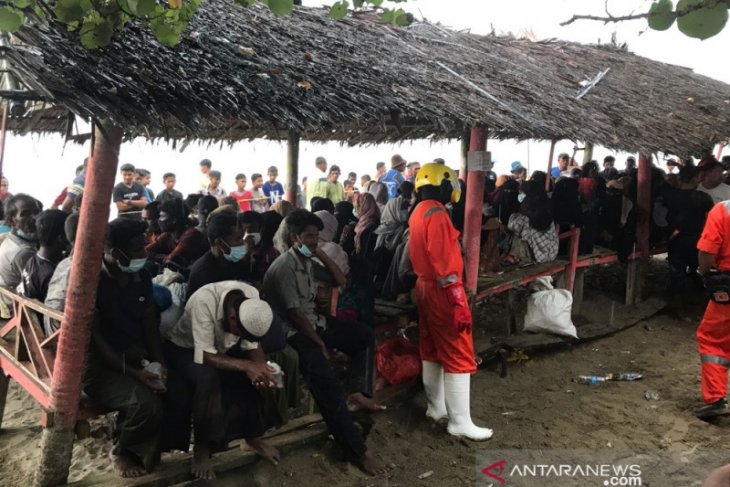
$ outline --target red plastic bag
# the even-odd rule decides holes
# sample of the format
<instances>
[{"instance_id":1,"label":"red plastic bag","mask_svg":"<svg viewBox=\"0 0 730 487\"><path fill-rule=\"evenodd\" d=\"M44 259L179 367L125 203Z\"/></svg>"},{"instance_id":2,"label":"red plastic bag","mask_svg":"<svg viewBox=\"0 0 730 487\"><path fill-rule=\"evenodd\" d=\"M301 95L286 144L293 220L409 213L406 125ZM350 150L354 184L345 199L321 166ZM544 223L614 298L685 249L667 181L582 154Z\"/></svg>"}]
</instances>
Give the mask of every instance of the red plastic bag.
<instances>
[{"instance_id":1,"label":"red plastic bag","mask_svg":"<svg viewBox=\"0 0 730 487\"><path fill-rule=\"evenodd\" d=\"M391 384L399 384L408 382L417 378L421 373L422 366L418 347L404 338L394 338L384 342L378 347L375 355L376 367L380 374Z\"/></svg>"}]
</instances>

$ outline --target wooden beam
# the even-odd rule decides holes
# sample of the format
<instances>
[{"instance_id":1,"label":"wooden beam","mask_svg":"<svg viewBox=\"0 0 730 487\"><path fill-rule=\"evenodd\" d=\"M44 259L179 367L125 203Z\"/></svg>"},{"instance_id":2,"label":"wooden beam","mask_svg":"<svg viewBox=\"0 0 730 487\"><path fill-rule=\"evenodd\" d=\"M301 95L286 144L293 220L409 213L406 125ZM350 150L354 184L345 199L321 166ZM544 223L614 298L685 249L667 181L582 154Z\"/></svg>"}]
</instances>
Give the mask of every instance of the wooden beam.
<instances>
[{"instance_id":1,"label":"wooden beam","mask_svg":"<svg viewBox=\"0 0 730 487\"><path fill-rule=\"evenodd\" d=\"M551 173L554 156L554 153L557 140L553 139L551 142L548 161L547 170L547 176L545 186L545 190L546 192L550 190L551 182Z\"/></svg>"},{"instance_id":2,"label":"wooden beam","mask_svg":"<svg viewBox=\"0 0 730 487\"><path fill-rule=\"evenodd\" d=\"M466 269L465 289L474 296L477 291L477 284L479 268L479 260L481 252L481 234L485 180L485 172L484 167L468 167L468 173L464 221L463 240L466 257L465 265ZM487 128L471 128L469 153L482 153L487 151Z\"/></svg>"},{"instance_id":3,"label":"wooden beam","mask_svg":"<svg viewBox=\"0 0 730 487\"><path fill-rule=\"evenodd\" d=\"M293 205L297 206L297 197L299 154L299 145L300 137L298 132L292 129L288 130L287 147L287 182L285 190L285 199Z\"/></svg>"}]
</instances>

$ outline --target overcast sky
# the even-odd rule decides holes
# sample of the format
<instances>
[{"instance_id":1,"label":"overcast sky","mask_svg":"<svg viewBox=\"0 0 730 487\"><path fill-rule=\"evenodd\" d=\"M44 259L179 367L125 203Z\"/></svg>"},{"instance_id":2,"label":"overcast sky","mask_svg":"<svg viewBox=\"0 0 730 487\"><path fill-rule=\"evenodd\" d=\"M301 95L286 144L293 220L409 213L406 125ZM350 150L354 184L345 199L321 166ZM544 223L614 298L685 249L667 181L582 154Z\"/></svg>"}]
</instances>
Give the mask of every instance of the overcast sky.
<instances>
[{"instance_id":1,"label":"overcast sky","mask_svg":"<svg viewBox=\"0 0 730 487\"><path fill-rule=\"evenodd\" d=\"M576 13L599 15L605 14L605 0L412 0L402 6L420 17L458 29L470 29L476 33L512 33L519 36L525 35L537 39L557 38L586 43L609 42L614 32L619 43L626 42L634 53L661 61L689 67L702 74L730 83L730 63L727 56L730 43L730 27L714 38L704 41L690 39L677 31L676 26L664 33L647 30L645 20L605 25L599 22L579 21L565 28L558 25ZM165 144L152 145L140 140L123 145L120 160L151 170L153 174L152 190L160 190L162 173L172 170L178 174L178 188L185 193L194 190L199 178L197 162L204 157L212 159L215 168L223 172L223 187L229 191L234 189L233 179L236 173L264 172L269 165L278 165L283 176L287 150L282 144L266 141L244 142L230 147L190 145L182 154ZM71 181L74 169L88 152L88 146L65 145L61 137L11 137L7 143L4 172L10 178L11 192L30 192L48 205L61 189ZM338 163L345 172L373 173L375 161L386 160L394 153L401 153L406 159L426 162L442 156L451 166L458 167L459 142L432 144L422 141L395 146L390 145L349 148L334 144L302 143L300 155L302 165L311 164L316 156L323 155L332 163ZM510 162L517 160L530 165L530 170L545 169L549 144L536 142L522 143L489 141L489 147L497 164L496 171L507 172ZM608 0L608 9L614 15L648 11L651 1ZM558 144L557 151L570 151L574 143L565 141ZM319 6L333 2L304 0L306 6ZM593 156L601 158L609 152L599 148Z\"/></svg>"}]
</instances>

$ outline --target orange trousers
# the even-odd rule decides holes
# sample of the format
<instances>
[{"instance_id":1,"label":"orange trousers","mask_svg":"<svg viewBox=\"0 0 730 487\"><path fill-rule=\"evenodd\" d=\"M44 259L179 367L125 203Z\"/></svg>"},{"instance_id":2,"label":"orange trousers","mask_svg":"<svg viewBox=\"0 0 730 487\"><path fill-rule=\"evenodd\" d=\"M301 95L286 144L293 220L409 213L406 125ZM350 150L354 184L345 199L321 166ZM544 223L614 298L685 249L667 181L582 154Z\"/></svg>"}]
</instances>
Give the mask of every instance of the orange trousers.
<instances>
[{"instance_id":1,"label":"orange trousers","mask_svg":"<svg viewBox=\"0 0 730 487\"><path fill-rule=\"evenodd\" d=\"M701 362L701 388L703 399L706 404L711 404L726 397L728 384L728 367L730 367L730 305L719 304L710 300L696 333Z\"/></svg>"},{"instance_id":2,"label":"orange trousers","mask_svg":"<svg viewBox=\"0 0 730 487\"><path fill-rule=\"evenodd\" d=\"M418 278L416 285L416 300L419 316L419 330L420 352L422 360L440 363L446 373L476 373L476 364L474 356L473 340L471 331L457 331L454 316L454 307L449 303L446 292L434 281L428 281Z\"/></svg>"}]
</instances>

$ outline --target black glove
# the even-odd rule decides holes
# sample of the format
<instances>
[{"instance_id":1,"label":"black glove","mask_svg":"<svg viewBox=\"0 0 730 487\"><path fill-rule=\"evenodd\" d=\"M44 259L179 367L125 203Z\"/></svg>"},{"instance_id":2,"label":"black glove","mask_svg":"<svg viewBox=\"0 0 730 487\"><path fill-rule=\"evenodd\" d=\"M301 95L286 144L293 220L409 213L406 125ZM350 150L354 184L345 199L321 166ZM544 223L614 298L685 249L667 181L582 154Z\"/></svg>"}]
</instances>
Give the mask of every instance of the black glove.
<instances>
[{"instance_id":1,"label":"black glove","mask_svg":"<svg viewBox=\"0 0 730 487\"><path fill-rule=\"evenodd\" d=\"M730 274L725 272L711 271L702 276L704 285L707 291L708 297L713 301L720 304L730 304Z\"/></svg>"}]
</instances>

